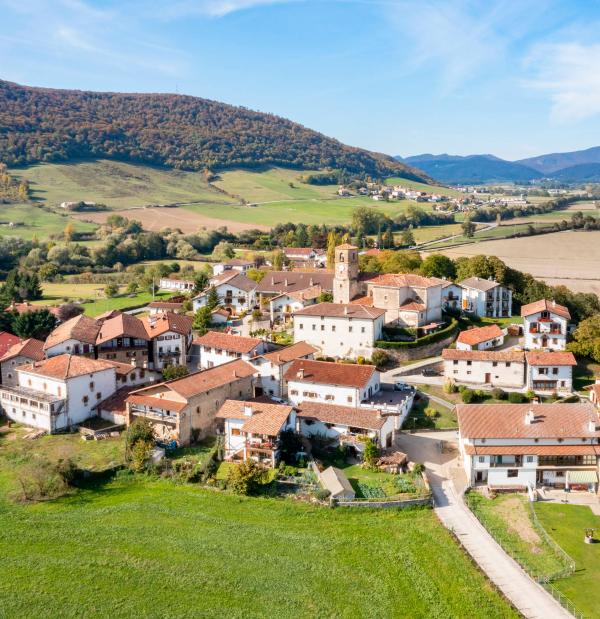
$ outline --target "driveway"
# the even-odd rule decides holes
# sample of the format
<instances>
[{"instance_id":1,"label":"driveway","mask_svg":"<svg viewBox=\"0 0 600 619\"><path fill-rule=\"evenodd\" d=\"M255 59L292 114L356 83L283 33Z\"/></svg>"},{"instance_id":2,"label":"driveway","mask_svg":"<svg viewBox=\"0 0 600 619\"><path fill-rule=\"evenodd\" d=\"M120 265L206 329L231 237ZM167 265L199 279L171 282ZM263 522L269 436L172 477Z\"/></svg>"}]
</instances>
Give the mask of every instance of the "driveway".
<instances>
[{"instance_id":1,"label":"driveway","mask_svg":"<svg viewBox=\"0 0 600 619\"><path fill-rule=\"evenodd\" d=\"M496 542L465 505L462 497L467 481L463 470L458 461L457 454L457 431L446 432L423 432L415 434L401 434L397 439L397 447L409 456L412 461L424 463L433 493L436 513L441 522L452 532L464 548L487 576L513 604L523 616L533 619L551 619L571 616L548 592L529 577L522 569Z\"/></svg>"}]
</instances>

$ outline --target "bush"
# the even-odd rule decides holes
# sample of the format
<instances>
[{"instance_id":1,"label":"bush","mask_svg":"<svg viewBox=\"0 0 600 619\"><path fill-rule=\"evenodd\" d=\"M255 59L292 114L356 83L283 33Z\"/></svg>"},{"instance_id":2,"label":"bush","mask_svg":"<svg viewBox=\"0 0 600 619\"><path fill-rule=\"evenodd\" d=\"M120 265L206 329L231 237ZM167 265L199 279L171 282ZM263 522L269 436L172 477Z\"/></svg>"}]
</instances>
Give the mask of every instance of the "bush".
<instances>
[{"instance_id":1,"label":"bush","mask_svg":"<svg viewBox=\"0 0 600 619\"><path fill-rule=\"evenodd\" d=\"M563 403L575 403L580 402L580 397L577 395L572 395L567 397L562 400Z\"/></svg>"},{"instance_id":2,"label":"bush","mask_svg":"<svg viewBox=\"0 0 600 619\"><path fill-rule=\"evenodd\" d=\"M425 416L431 419L434 419L440 416L440 413L435 408L431 407L426 407L424 411Z\"/></svg>"},{"instance_id":3,"label":"bush","mask_svg":"<svg viewBox=\"0 0 600 619\"><path fill-rule=\"evenodd\" d=\"M378 367L382 367L387 365L389 361L389 355L385 351L379 350L375 350L372 355L371 359L372 363Z\"/></svg>"},{"instance_id":4,"label":"bush","mask_svg":"<svg viewBox=\"0 0 600 619\"><path fill-rule=\"evenodd\" d=\"M327 499L330 495L330 491L325 489L319 489L315 491L315 498L320 501L323 501Z\"/></svg>"},{"instance_id":5,"label":"bush","mask_svg":"<svg viewBox=\"0 0 600 619\"><path fill-rule=\"evenodd\" d=\"M415 463L412 469L412 473L415 477L416 476L423 474L425 472L425 468L424 464L420 463Z\"/></svg>"},{"instance_id":6,"label":"bush","mask_svg":"<svg viewBox=\"0 0 600 619\"><path fill-rule=\"evenodd\" d=\"M235 493L242 495L251 495L256 493L263 482L265 474L264 469L260 467L257 463L252 460L247 460L239 465L231 467L228 474L227 481L227 487Z\"/></svg>"},{"instance_id":7,"label":"bush","mask_svg":"<svg viewBox=\"0 0 600 619\"><path fill-rule=\"evenodd\" d=\"M525 395L526 399L530 401L534 400L537 397L534 391L532 390L528 390Z\"/></svg>"},{"instance_id":8,"label":"bush","mask_svg":"<svg viewBox=\"0 0 600 619\"><path fill-rule=\"evenodd\" d=\"M505 391L503 389L499 388L493 388L491 392L492 397L497 400L502 400L506 399L507 395Z\"/></svg>"},{"instance_id":9,"label":"bush","mask_svg":"<svg viewBox=\"0 0 600 619\"><path fill-rule=\"evenodd\" d=\"M440 341L452 335L458 328L458 322L456 319L452 319L450 325L436 332L427 335L412 341L390 341L380 340L376 341L375 346L381 349L408 348L415 348Z\"/></svg>"},{"instance_id":10,"label":"bush","mask_svg":"<svg viewBox=\"0 0 600 619\"><path fill-rule=\"evenodd\" d=\"M461 396L462 402L466 404L470 404L476 402L477 397L475 391L471 391L473 390L466 388L461 391Z\"/></svg>"},{"instance_id":11,"label":"bush","mask_svg":"<svg viewBox=\"0 0 600 619\"><path fill-rule=\"evenodd\" d=\"M187 376L189 372L188 368L184 365L167 365L163 370L163 379L166 381L172 380L180 378Z\"/></svg>"},{"instance_id":12,"label":"bush","mask_svg":"<svg viewBox=\"0 0 600 619\"><path fill-rule=\"evenodd\" d=\"M525 403L527 400L526 396L524 394L517 392L510 392L508 395L508 402L515 404L521 403Z\"/></svg>"},{"instance_id":13,"label":"bush","mask_svg":"<svg viewBox=\"0 0 600 619\"><path fill-rule=\"evenodd\" d=\"M453 382L449 380L444 383L443 387L443 391L448 394L451 394L456 393L459 391L459 387Z\"/></svg>"},{"instance_id":14,"label":"bush","mask_svg":"<svg viewBox=\"0 0 600 619\"><path fill-rule=\"evenodd\" d=\"M37 460L19 469L17 476L20 488L19 499L23 501L35 501L47 499L54 499L64 495L70 490L76 469L75 465L70 458L64 458L54 462L44 459L35 459Z\"/></svg>"}]
</instances>

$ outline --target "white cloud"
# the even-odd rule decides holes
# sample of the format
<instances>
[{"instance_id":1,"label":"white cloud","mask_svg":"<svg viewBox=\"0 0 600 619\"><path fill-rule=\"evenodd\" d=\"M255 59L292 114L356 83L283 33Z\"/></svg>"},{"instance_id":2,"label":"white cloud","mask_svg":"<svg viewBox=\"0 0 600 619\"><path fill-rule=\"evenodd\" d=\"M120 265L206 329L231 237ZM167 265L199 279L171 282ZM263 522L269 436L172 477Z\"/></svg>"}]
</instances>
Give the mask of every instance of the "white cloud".
<instances>
[{"instance_id":1,"label":"white cloud","mask_svg":"<svg viewBox=\"0 0 600 619\"><path fill-rule=\"evenodd\" d=\"M527 60L526 65L531 71L532 77L526 84L531 88L548 94L551 102L551 117L560 122L566 122L583 120L600 114L600 56L600 44L584 44L576 42L556 44L546 44L537 46Z\"/></svg>"},{"instance_id":2,"label":"white cloud","mask_svg":"<svg viewBox=\"0 0 600 619\"><path fill-rule=\"evenodd\" d=\"M279 4L285 4L304 0L181 0L170 4L165 10L165 15L169 18L177 18L191 14L204 15L211 17L223 17L231 13L260 6Z\"/></svg>"}]
</instances>

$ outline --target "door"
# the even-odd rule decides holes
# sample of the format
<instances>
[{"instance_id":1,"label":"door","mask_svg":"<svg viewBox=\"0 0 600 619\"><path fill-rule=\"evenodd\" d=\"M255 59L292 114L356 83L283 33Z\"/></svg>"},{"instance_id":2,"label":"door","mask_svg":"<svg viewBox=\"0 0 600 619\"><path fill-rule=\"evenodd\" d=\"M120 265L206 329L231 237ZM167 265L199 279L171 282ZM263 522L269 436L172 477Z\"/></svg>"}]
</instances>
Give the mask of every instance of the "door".
<instances>
[{"instance_id":1,"label":"door","mask_svg":"<svg viewBox=\"0 0 600 619\"><path fill-rule=\"evenodd\" d=\"M491 375L490 373L486 373L485 376L485 383L487 384L491 383Z\"/></svg>"},{"instance_id":2,"label":"door","mask_svg":"<svg viewBox=\"0 0 600 619\"><path fill-rule=\"evenodd\" d=\"M484 479L483 472L481 471L476 471L475 478L475 482L482 482Z\"/></svg>"}]
</instances>

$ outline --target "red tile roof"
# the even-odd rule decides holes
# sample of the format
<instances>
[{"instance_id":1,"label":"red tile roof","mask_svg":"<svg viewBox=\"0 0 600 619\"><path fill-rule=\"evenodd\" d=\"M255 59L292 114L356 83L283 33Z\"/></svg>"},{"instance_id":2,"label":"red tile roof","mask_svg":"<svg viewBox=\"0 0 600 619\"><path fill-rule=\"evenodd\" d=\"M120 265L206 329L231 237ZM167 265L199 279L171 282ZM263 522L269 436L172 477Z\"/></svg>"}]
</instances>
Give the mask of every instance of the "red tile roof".
<instances>
[{"instance_id":1,"label":"red tile roof","mask_svg":"<svg viewBox=\"0 0 600 619\"><path fill-rule=\"evenodd\" d=\"M349 304L356 305L360 305L370 307L374 306L373 305L373 299L372 297L367 295L368 296L362 296L351 300Z\"/></svg>"},{"instance_id":2,"label":"red tile roof","mask_svg":"<svg viewBox=\"0 0 600 619\"><path fill-rule=\"evenodd\" d=\"M385 310L362 305L350 304L339 304L327 302L309 306L295 312L293 316L314 316L337 317L345 317L357 319L364 319L373 320L385 314Z\"/></svg>"},{"instance_id":3,"label":"red tile roof","mask_svg":"<svg viewBox=\"0 0 600 619\"><path fill-rule=\"evenodd\" d=\"M8 307L7 307L6 311L15 311L19 314L44 310L47 310L58 318L60 310L58 306L34 305L28 302L18 303L13 303Z\"/></svg>"},{"instance_id":4,"label":"red tile roof","mask_svg":"<svg viewBox=\"0 0 600 619\"><path fill-rule=\"evenodd\" d=\"M33 338L30 338L22 342L19 342L10 347L6 353L0 358L0 362L4 362L16 357L21 356L29 359L33 361L41 361L44 357L44 352L43 350L44 342Z\"/></svg>"},{"instance_id":5,"label":"red tile roof","mask_svg":"<svg viewBox=\"0 0 600 619\"><path fill-rule=\"evenodd\" d=\"M116 338L125 336L147 341L149 338L147 334L142 321L134 316L125 313L121 313L113 317L106 319L102 324L97 339L97 344L101 344Z\"/></svg>"},{"instance_id":6,"label":"red tile roof","mask_svg":"<svg viewBox=\"0 0 600 619\"><path fill-rule=\"evenodd\" d=\"M162 312L153 315L145 316L142 320L145 331L150 339L160 336L167 332L172 332L186 336L191 334L192 329L193 317L182 314L178 314L171 312Z\"/></svg>"},{"instance_id":7,"label":"red tile roof","mask_svg":"<svg viewBox=\"0 0 600 619\"><path fill-rule=\"evenodd\" d=\"M2 331L0 334L0 358L14 345L20 343L20 338L13 334L6 332Z\"/></svg>"},{"instance_id":8,"label":"red tile roof","mask_svg":"<svg viewBox=\"0 0 600 619\"><path fill-rule=\"evenodd\" d=\"M295 292L317 285L321 286L324 291L332 291L333 287L333 272L321 270L307 272L295 270L293 271L268 271L257 287L255 292L262 293L277 294Z\"/></svg>"},{"instance_id":9,"label":"red tile roof","mask_svg":"<svg viewBox=\"0 0 600 619\"><path fill-rule=\"evenodd\" d=\"M94 319L88 316L81 314L66 321L55 328L49 335L44 345L44 350L47 350L70 339L89 344L94 345L96 341L100 328L100 324Z\"/></svg>"},{"instance_id":10,"label":"red tile roof","mask_svg":"<svg viewBox=\"0 0 600 619\"><path fill-rule=\"evenodd\" d=\"M19 369L25 372L47 377L63 380L108 369L114 368L113 363L103 360L97 360L75 355L63 354L45 360L21 366Z\"/></svg>"},{"instance_id":11,"label":"red tile roof","mask_svg":"<svg viewBox=\"0 0 600 619\"><path fill-rule=\"evenodd\" d=\"M483 361L511 362L524 363L525 359L525 354L520 351L513 351L509 350L503 351L477 350L465 350L451 349L447 348L442 350L442 356L444 360L460 360Z\"/></svg>"},{"instance_id":12,"label":"red tile roof","mask_svg":"<svg viewBox=\"0 0 600 619\"><path fill-rule=\"evenodd\" d=\"M445 281L437 278L430 278L408 273L409 274L396 274L388 273L386 274L382 274L369 280L369 285L383 287L392 287L396 288L405 287L412 287L425 288L437 286L441 286Z\"/></svg>"},{"instance_id":13,"label":"red tile roof","mask_svg":"<svg viewBox=\"0 0 600 619\"><path fill-rule=\"evenodd\" d=\"M426 305L417 302L413 300L405 300L399 307L400 310L405 311L413 311L420 312L426 310Z\"/></svg>"},{"instance_id":14,"label":"red tile roof","mask_svg":"<svg viewBox=\"0 0 600 619\"><path fill-rule=\"evenodd\" d=\"M126 404L129 394L137 387L127 386L119 389L113 394L99 403L95 408L98 410L117 413L126 413Z\"/></svg>"},{"instance_id":15,"label":"red tile roof","mask_svg":"<svg viewBox=\"0 0 600 619\"><path fill-rule=\"evenodd\" d=\"M576 366L577 362L573 353L564 351L555 351L551 352L539 351L530 351L526 353L527 364L534 366Z\"/></svg>"},{"instance_id":16,"label":"red tile roof","mask_svg":"<svg viewBox=\"0 0 600 619\"><path fill-rule=\"evenodd\" d=\"M137 392L132 392L127 396L126 401L132 404L136 404L146 406L150 406L155 408L178 412L182 411L187 406L187 402L180 402L165 398L160 398L159 396L147 395L142 391L135 391Z\"/></svg>"},{"instance_id":17,"label":"red tile roof","mask_svg":"<svg viewBox=\"0 0 600 619\"><path fill-rule=\"evenodd\" d=\"M336 250L358 250L358 247L348 243L344 243L340 245L335 247Z\"/></svg>"},{"instance_id":18,"label":"red tile roof","mask_svg":"<svg viewBox=\"0 0 600 619\"><path fill-rule=\"evenodd\" d=\"M318 349L303 341L301 341L276 351L265 353L261 356L271 362L272 365L281 365L299 358L306 357L311 354L318 352Z\"/></svg>"},{"instance_id":19,"label":"red tile roof","mask_svg":"<svg viewBox=\"0 0 600 619\"><path fill-rule=\"evenodd\" d=\"M385 423L385 418L380 415L378 411L373 409L357 408L335 405L324 404L304 401L298 407L298 417L303 418L316 419L324 423L329 423L371 430L380 430Z\"/></svg>"},{"instance_id":20,"label":"red tile roof","mask_svg":"<svg viewBox=\"0 0 600 619\"><path fill-rule=\"evenodd\" d=\"M217 413L215 417L225 419L244 419L246 420L241 430L248 433L261 434L269 436L276 436L280 433L290 414L293 410L293 406L252 400L248 401L230 400L226 400ZM246 416L245 411L246 406L252 411L251 416Z\"/></svg>"},{"instance_id":21,"label":"red tile roof","mask_svg":"<svg viewBox=\"0 0 600 619\"><path fill-rule=\"evenodd\" d=\"M173 310L182 309L183 306L183 302L161 301L153 301L147 305L150 308L162 309L167 310Z\"/></svg>"},{"instance_id":22,"label":"red tile roof","mask_svg":"<svg viewBox=\"0 0 600 619\"><path fill-rule=\"evenodd\" d=\"M377 371L374 365L360 365L328 362L303 359L296 359L290 366L284 375L285 381L296 381L308 383L362 388L366 387L371 379Z\"/></svg>"},{"instance_id":23,"label":"red tile roof","mask_svg":"<svg viewBox=\"0 0 600 619\"><path fill-rule=\"evenodd\" d=\"M461 404L456 407L460 433L463 438L507 438L511 439L530 438L579 438L600 437L600 431L589 431L589 421L598 421L598 416L592 404L588 402L569 404L558 403L552 404L475 404L469 405ZM534 421L530 424L525 423L526 414L530 411L534 412Z\"/></svg>"},{"instance_id":24,"label":"red tile roof","mask_svg":"<svg viewBox=\"0 0 600 619\"><path fill-rule=\"evenodd\" d=\"M544 299L522 306L521 311L521 316L526 317L543 311L547 311L558 315L568 320L572 319L568 308L558 304L554 301L551 301Z\"/></svg>"},{"instance_id":25,"label":"red tile roof","mask_svg":"<svg viewBox=\"0 0 600 619\"><path fill-rule=\"evenodd\" d=\"M503 336L503 332L498 325L491 325L462 331L457 338L457 342L473 346L498 338Z\"/></svg>"},{"instance_id":26,"label":"red tile roof","mask_svg":"<svg viewBox=\"0 0 600 619\"><path fill-rule=\"evenodd\" d=\"M193 340L193 344L213 348L244 354L250 354L256 348L265 342L259 338L245 337L214 331L209 331L204 335Z\"/></svg>"}]
</instances>

